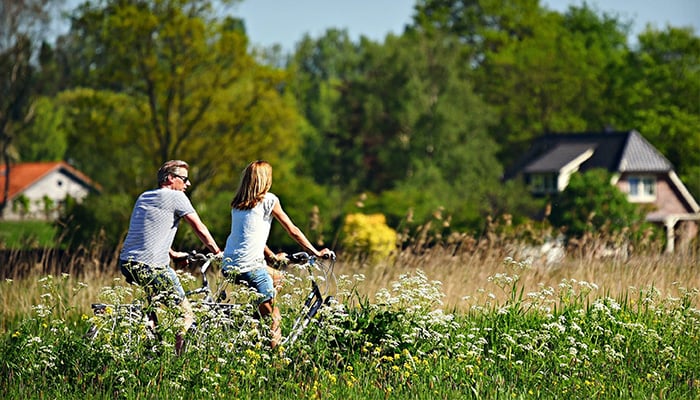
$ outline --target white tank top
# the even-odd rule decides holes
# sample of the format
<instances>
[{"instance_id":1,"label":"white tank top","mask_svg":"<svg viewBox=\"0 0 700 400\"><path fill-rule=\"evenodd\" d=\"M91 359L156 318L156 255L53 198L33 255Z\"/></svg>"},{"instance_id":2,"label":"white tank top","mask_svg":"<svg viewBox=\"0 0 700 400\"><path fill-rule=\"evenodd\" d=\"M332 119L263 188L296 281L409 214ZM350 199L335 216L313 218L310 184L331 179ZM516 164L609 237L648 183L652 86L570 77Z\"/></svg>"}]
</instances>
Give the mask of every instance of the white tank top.
<instances>
[{"instance_id":1,"label":"white tank top","mask_svg":"<svg viewBox=\"0 0 700 400\"><path fill-rule=\"evenodd\" d=\"M274 206L279 200L275 194L268 192L261 201L253 209L245 210L231 209L231 231L227 239L224 251L224 265L233 266L239 272L247 271L260 266L264 266L264 252L273 219L272 212Z\"/></svg>"}]
</instances>

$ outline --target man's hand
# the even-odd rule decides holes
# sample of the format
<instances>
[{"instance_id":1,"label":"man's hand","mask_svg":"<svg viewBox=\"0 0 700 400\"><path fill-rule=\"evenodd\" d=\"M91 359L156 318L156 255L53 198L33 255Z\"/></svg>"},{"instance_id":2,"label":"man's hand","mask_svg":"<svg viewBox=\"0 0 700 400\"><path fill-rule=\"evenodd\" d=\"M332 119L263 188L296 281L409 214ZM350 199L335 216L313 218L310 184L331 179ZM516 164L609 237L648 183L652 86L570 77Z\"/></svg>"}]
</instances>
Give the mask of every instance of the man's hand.
<instances>
[{"instance_id":1,"label":"man's hand","mask_svg":"<svg viewBox=\"0 0 700 400\"><path fill-rule=\"evenodd\" d=\"M176 267L182 269L188 267L189 263L189 254L185 252L178 252L171 250L170 252L170 256L174 263Z\"/></svg>"},{"instance_id":2,"label":"man's hand","mask_svg":"<svg viewBox=\"0 0 700 400\"><path fill-rule=\"evenodd\" d=\"M280 252L270 257L271 265L273 267L277 269L278 269L286 267L289 263L289 259L287 253L284 252Z\"/></svg>"}]
</instances>

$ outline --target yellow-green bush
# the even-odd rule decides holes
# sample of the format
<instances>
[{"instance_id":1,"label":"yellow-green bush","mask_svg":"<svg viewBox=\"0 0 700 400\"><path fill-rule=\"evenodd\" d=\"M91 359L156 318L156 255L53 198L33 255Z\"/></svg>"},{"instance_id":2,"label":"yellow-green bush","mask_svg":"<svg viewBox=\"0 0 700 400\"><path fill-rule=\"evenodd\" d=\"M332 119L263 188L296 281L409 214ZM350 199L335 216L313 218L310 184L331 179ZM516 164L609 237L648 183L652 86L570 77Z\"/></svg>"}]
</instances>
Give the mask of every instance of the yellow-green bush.
<instances>
[{"instance_id":1,"label":"yellow-green bush","mask_svg":"<svg viewBox=\"0 0 700 400\"><path fill-rule=\"evenodd\" d=\"M386 223L386 217L382 214L368 214L354 213L346 215L344 222L343 229L342 243L344 249L359 252L373 261L378 261L387 258L396 247L397 237L396 231L389 227Z\"/></svg>"}]
</instances>

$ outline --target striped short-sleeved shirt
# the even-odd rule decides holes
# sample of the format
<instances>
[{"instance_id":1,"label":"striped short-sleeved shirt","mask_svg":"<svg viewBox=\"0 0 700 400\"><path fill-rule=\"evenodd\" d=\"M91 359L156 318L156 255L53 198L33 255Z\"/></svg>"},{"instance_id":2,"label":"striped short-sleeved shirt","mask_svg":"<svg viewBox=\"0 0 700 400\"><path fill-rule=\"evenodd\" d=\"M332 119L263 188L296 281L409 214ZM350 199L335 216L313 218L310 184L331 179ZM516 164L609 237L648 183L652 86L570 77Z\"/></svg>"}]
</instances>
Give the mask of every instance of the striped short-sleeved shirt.
<instances>
[{"instance_id":1,"label":"striped short-sleeved shirt","mask_svg":"<svg viewBox=\"0 0 700 400\"><path fill-rule=\"evenodd\" d=\"M182 217L195 211L188 197L181 191L164 188L159 188L142 193L137 200L132 213L128 233L119 256L121 260L137 262L153 266L160 266L169 265L169 250L176 234L179 222Z\"/></svg>"}]
</instances>

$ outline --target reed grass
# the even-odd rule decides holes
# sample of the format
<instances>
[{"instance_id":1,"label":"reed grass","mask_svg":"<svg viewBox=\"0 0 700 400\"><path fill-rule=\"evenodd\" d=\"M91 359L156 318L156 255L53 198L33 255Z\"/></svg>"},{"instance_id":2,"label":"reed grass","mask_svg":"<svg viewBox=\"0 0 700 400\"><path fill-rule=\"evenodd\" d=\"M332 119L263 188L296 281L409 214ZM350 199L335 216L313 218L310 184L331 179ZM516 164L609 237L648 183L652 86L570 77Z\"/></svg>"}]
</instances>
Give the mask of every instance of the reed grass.
<instances>
[{"instance_id":1,"label":"reed grass","mask_svg":"<svg viewBox=\"0 0 700 400\"><path fill-rule=\"evenodd\" d=\"M504 271L504 260L513 259L527 265L526 270L519 272L519 284L526 293L549 287L555 288L564 280L587 282L598 287L590 296L606 295L615 298L628 295L632 292L651 287L669 296L678 295L684 291L700 288L700 261L696 250L668 254L662 253L662 245L646 246L646 250L633 253L625 251L606 256L595 250L608 247L612 240L604 235L577 242L575 248L568 248L566 256L555 262L547 262L547 256L531 252L540 244L523 244L522 234L490 233L481 238L464 235L457 235L441 241L420 233L410 240L410 245L398 250L388 259L370 264L362 254L339 253L335 274L349 276L363 276L363 282L355 288L359 296L371 297L405 275L420 271L430 280L439 282L443 293L443 309L466 312L474 303L481 303L486 295L496 304L506 301L510 295L488 279ZM55 249L24 251L12 250L4 252L2 274L5 281L0 283L0 332L5 331L8 324L31 311L33 305L38 304L42 291L39 278L45 275L65 275L69 285L87 285L72 299L75 312L90 314L90 304L96 302L102 287L125 284L116 265L118 255L114 249L107 249L98 242L69 252Z\"/></svg>"}]
</instances>

